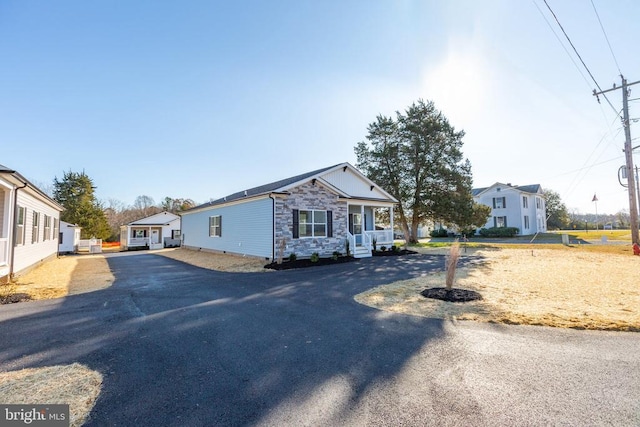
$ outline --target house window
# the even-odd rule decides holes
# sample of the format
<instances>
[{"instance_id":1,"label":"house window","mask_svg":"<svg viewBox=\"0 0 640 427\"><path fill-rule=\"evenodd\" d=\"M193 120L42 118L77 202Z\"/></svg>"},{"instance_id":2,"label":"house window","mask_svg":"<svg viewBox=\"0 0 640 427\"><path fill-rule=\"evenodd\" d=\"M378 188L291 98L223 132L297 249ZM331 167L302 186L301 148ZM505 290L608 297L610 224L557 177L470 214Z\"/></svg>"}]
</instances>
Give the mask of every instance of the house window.
<instances>
[{"instance_id":1,"label":"house window","mask_svg":"<svg viewBox=\"0 0 640 427\"><path fill-rule=\"evenodd\" d=\"M318 210L299 210L299 224L298 228L299 232L299 237L327 237L327 212Z\"/></svg>"},{"instance_id":2,"label":"house window","mask_svg":"<svg viewBox=\"0 0 640 427\"><path fill-rule=\"evenodd\" d=\"M44 215L44 234L43 239L44 241L52 239L51 238L51 217L47 215Z\"/></svg>"},{"instance_id":3,"label":"house window","mask_svg":"<svg viewBox=\"0 0 640 427\"><path fill-rule=\"evenodd\" d=\"M496 198L493 198L493 208L495 209L499 209L506 208L506 198L504 197L500 197Z\"/></svg>"},{"instance_id":4,"label":"house window","mask_svg":"<svg viewBox=\"0 0 640 427\"><path fill-rule=\"evenodd\" d=\"M529 229L530 227L529 216L524 216L524 227L525 229Z\"/></svg>"},{"instance_id":5,"label":"house window","mask_svg":"<svg viewBox=\"0 0 640 427\"><path fill-rule=\"evenodd\" d=\"M216 216L209 217L209 236L212 237L221 237L221 216L220 215Z\"/></svg>"},{"instance_id":6,"label":"house window","mask_svg":"<svg viewBox=\"0 0 640 427\"><path fill-rule=\"evenodd\" d=\"M180 239L180 234L181 236L180 230L172 230L172 239Z\"/></svg>"},{"instance_id":7,"label":"house window","mask_svg":"<svg viewBox=\"0 0 640 427\"><path fill-rule=\"evenodd\" d=\"M494 217L494 227L498 228L501 227L507 227L507 217L505 216L502 216L498 217Z\"/></svg>"},{"instance_id":8,"label":"house window","mask_svg":"<svg viewBox=\"0 0 640 427\"><path fill-rule=\"evenodd\" d=\"M527 209L528 207L528 200L527 196L523 196L523 208Z\"/></svg>"},{"instance_id":9,"label":"house window","mask_svg":"<svg viewBox=\"0 0 640 427\"><path fill-rule=\"evenodd\" d=\"M17 213L16 230L16 234L15 245L23 245L25 238L25 228L26 208L18 206Z\"/></svg>"},{"instance_id":10,"label":"house window","mask_svg":"<svg viewBox=\"0 0 640 427\"><path fill-rule=\"evenodd\" d=\"M536 208L538 209L542 209L542 199L540 197L536 197Z\"/></svg>"},{"instance_id":11,"label":"house window","mask_svg":"<svg viewBox=\"0 0 640 427\"><path fill-rule=\"evenodd\" d=\"M32 243L37 243L39 240L39 223L40 215L39 213L34 211L33 213L32 232Z\"/></svg>"},{"instance_id":12,"label":"house window","mask_svg":"<svg viewBox=\"0 0 640 427\"><path fill-rule=\"evenodd\" d=\"M136 230L132 230L134 239L135 238L143 238L147 237L147 230L138 229Z\"/></svg>"},{"instance_id":13,"label":"house window","mask_svg":"<svg viewBox=\"0 0 640 427\"><path fill-rule=\"evenodd\" d=\"M59 220L58 218L54 218L53 221L53 236L58 236L59 232Z\"/></svg>"}]
</instances>

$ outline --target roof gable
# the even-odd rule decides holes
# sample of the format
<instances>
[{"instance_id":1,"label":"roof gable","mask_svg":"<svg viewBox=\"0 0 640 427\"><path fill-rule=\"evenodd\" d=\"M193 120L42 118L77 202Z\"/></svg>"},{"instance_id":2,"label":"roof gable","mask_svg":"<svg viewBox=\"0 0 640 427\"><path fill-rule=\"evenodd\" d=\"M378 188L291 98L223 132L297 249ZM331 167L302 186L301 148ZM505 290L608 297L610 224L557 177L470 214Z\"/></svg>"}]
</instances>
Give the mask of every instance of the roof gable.
<instances>
[{"instance_id":1,"label":"roof gable","mask_svg":"<svg viewBox=\"0 0 640 427\"><path fill-rule=\"evenodd\" d=\"M168 225L169 223L180 219L178 215L165 211L159 213L134 221L129 223L128 225Z\"/></svg>"}]
</instances>

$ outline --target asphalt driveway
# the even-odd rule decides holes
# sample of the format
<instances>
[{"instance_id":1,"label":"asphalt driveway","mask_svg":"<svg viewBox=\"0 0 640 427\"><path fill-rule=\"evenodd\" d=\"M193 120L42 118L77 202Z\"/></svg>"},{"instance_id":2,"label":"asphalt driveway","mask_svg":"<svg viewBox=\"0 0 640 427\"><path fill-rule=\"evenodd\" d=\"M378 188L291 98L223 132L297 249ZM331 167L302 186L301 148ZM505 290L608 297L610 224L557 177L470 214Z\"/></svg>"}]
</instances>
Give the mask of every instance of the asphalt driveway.
<instances>
[{"instance_id":1,"label":"asphalt driveway","mask_svg":"<svg viewBox=\"0 0 640 427\"><path fill-rule=\"evenodd\" d=\"M223 273L205 270L151 254L108 258L117 280L110 289L54 300L0 306L0 370L80 362L104 374L104 386L88 425L159 426L274 425L640 425L640 363L640 334L582 331L451 322L385 313L356 303L352 296L370 287L443 268L443 257L423 255L367 259L353 263L310 269L265 273Z\"/></svg>"}]
</instances>

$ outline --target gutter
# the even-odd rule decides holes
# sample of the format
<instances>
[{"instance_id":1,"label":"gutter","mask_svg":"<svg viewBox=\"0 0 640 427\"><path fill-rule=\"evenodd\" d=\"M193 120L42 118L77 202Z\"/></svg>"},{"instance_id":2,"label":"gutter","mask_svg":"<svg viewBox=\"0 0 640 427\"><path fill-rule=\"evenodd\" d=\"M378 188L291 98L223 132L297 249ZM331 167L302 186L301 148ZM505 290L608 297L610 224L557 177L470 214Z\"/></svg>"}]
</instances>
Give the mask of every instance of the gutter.
<instances>
[{"instance_id":1,"label":"gutter","mask_svg":"<svg viewBox=\"0 0 640 427\"><path fill-rule=\"evenodd\" d=\"M28 186L28 182L23 181L23 187L15 187L13 206L13 213L14 219L13 224L12 237L10 243L10 250L11 252L9 268L9 279L13 279L14 272L15 252L16 232L17 214L17 206L18 190L23 189ZM26 217L25 219L25 229L26 227ZM21 178L15 177L19 179Z\"/></svg>"}]
</instances>

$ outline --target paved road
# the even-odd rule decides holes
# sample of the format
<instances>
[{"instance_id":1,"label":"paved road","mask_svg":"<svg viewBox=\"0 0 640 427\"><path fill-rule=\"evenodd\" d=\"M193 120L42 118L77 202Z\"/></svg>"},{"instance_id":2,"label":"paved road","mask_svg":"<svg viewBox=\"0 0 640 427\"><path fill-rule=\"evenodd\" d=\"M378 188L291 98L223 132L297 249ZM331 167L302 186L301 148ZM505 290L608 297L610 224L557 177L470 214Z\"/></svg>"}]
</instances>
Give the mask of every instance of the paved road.
<instances>
[{"instance_id":1,"label":"paved road","mask_svg":"<svg viewBox=\"0 0 640 427\"><path fill-rule=\"evenodd\" d=\"M80 362L104 374L103 391L91 415L89 425L150 426L274 425L449 425L453 426L514 425L640 425L640 333L611 333L451 322L384 313L355 303L351 296L372 286L442 268L443 257L419 255L396 258L372 258L349 264L285 272L233 274L208 271L150 254L108 258L117 280L111 288L65 299L0 306L0 370Z\"/></svg>"}]
</instances>

